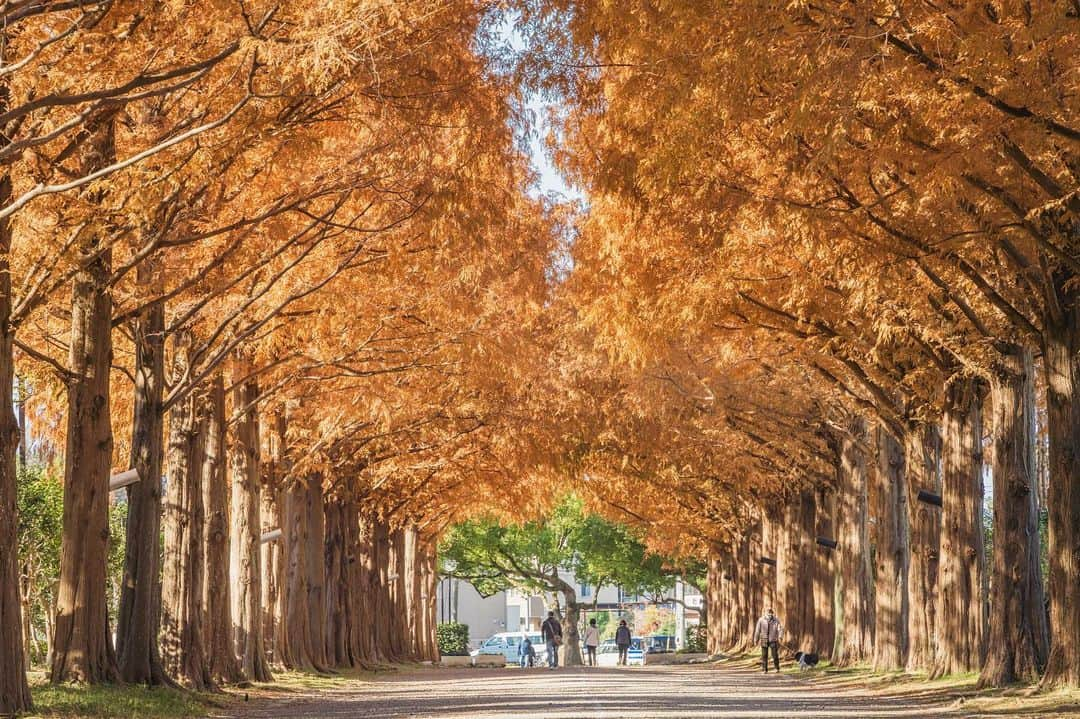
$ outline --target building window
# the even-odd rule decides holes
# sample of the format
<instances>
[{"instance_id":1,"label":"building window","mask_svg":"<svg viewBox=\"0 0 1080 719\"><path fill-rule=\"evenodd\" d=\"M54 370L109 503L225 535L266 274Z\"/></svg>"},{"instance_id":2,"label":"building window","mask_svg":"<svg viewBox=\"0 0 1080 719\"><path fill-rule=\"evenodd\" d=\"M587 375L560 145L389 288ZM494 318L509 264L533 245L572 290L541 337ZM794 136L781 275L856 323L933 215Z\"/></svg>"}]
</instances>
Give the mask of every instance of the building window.
<instances>
[{"instance_id":1,"label":"building window","mask_svg":"<svg viewBox=\"0 0 1080 719\"><path fill-rule=\"evenodd\" d=\"M586 584L579 584L579 596L583 598L591 596L592 591L590 585Z\"/></svg>"}]
</instances>

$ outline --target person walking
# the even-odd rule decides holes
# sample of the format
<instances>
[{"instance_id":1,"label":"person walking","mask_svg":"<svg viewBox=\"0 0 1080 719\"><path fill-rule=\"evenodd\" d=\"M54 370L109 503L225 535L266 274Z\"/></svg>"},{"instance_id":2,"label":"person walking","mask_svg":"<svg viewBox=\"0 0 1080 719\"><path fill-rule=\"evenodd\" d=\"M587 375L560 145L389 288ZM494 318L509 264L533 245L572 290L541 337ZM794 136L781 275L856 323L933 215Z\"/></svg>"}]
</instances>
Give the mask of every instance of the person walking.
<instances>
[{"instance_id":1,"label":"person walking","mask_svg":"<svg viewBox=\"0 0 1080 719\"><path fill-rule=\"evenodd\" d=\"M626 666L628 650L631 644L631 634L629 629L625 620L621 620L615 634L615 642L618 649L618 666Z\"/></svg>"},{"instance_id":2,"label":"person walking","mask_svg":"<svg viewBox=\"0 0 1080 719\"><path fill-rule=\"evenodd\" d=\"M783 630L781 624L771 608L758 620L754 633L753 644L760 644L762 651L762 665L764 673L768 673L768 664L769 652L771 651L776 672L780 672L778 649Z\"/></svg>"},{"instance_id":3,"label":"person walking","mask_svg":"<svg viewBox=\"0 0 1080 719\"><path fill-rule=\"evenodd\" d=\"M584 634L584 642L586 650L586 658L588 666L597 666L597 660L596 654L599 643L600 637L595 618L589 620L589 625Z\"/></svg>"},{"instance_id":4,"label":"person walking","mask_svg":"<svg viewBox=\"0 0 1080 719\"><path fill-rule=\"evenodd\" d=\"M521 668L533 667L536 654L531 641L526 634L519 645L519 662Z\"/></svg>"},{"instance_id":5,"label":"person walking","mask_svg":"<svg viewBox=\"0 0 1080 719\"><path fill-rule=\"evenodd\" d=\"M547 652L547 659L549 668L554 669L558 667L558 648L562 644L563 634L561 623L556 619L553 611L549 611L548 617L543 623L541 627L541 634L546 646Z\"/></svg>"}]
</instances>

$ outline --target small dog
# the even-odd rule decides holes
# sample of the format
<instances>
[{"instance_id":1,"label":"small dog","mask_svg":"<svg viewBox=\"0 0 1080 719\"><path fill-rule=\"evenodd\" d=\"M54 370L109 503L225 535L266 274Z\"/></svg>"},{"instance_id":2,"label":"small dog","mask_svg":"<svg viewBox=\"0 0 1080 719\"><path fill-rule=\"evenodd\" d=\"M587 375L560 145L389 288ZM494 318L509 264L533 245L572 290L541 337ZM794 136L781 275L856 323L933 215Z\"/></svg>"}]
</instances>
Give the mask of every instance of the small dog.
<instances>
[{"instance_id":1,"label":"small dog","mask_svg":"<svg viewBox=\"0 0 1080 719\"><path fill-rule=\"evenodd\" d=\"M802 672L810 669L817 665L819 661L819 655L815 653L806 653L799 651L794 656L798 663L799 668Z\"/></svg>"}]
</instances>

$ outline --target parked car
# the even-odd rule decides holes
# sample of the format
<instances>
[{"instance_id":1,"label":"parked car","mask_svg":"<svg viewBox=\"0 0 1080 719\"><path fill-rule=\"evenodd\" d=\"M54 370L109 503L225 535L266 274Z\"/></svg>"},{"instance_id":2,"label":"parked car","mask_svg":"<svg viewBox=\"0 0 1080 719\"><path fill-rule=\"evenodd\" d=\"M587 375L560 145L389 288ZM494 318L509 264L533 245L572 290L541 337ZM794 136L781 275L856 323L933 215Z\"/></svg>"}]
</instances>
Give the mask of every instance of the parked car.
<instances>
[{"instance_id":1,"label":"parked car","mask_svg":"<svg viewBox=\"0 0 1080 719\"><path fill-rule=\"evenodd\" d=\"M597 662L598 666L617 666L618 662L618 648L613 638L601 642L597 649ZM643 648L646 640L642 637L632 637L630 648L631 652L639 652L644 656Z\"/></svg>"},{"instance_id":2,"label":"parked car","mask_svg":"<svg viewBox=\"0 0 1080 719\"><path fill-rule=\"evenodd\" d=\"M519 660L519 649L523 636L527 635L533 645L536 652L538 661L543 661L545 649L541 633L531 631L526 633L518 632L503 632L495 634L484 641L479 648L470 652L471 656L486 655L504 655L508 664L517 664Z\"/></svg>"},{"instance_id":3,"label":"parked car","mask_svg":"<svg viewBox=\"0 0 1080 719\"><path fill-rule=\"evenodd\" d=\"M676 643L674 635L653 635L646 638L646 651L650 653L670 653L676 651Z\"/></svg>"}]
</instances>

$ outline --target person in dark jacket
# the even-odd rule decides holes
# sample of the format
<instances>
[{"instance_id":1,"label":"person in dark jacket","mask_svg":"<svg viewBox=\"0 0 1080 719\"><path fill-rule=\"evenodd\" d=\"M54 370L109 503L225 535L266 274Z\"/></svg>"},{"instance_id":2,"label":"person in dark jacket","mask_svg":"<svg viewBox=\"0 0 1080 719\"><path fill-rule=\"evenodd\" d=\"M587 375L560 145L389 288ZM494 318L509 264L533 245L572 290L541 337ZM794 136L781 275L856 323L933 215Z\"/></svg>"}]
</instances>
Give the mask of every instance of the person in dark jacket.
<instances>
[{"instance_id":1,"label":"person in dark jacket","mask_svg":"<svg viewBox=\"0 0 1080 719\"><path fill-rule=\"evenodd\" d=\"M541 627L541 633L547 649L547 659L549 668L553 669L558 667L558 647L562 644L563 632L560 622L556 619L553 611L550 611L547 618L543 623Z\"/></svg>"},{"instance_id":2,"label":"person in dark jacket","mask_svg":"<svg viewBox=\"0 0 1080 719\"><path fill-rule=\"evenodd\" d=\"M629 629L625 620L621 620L615 634L615 642L619 652L618 665L623 666L627 665L627 656L628 650L631 644L631 634Z\"/></svg>"}]
</instances>

